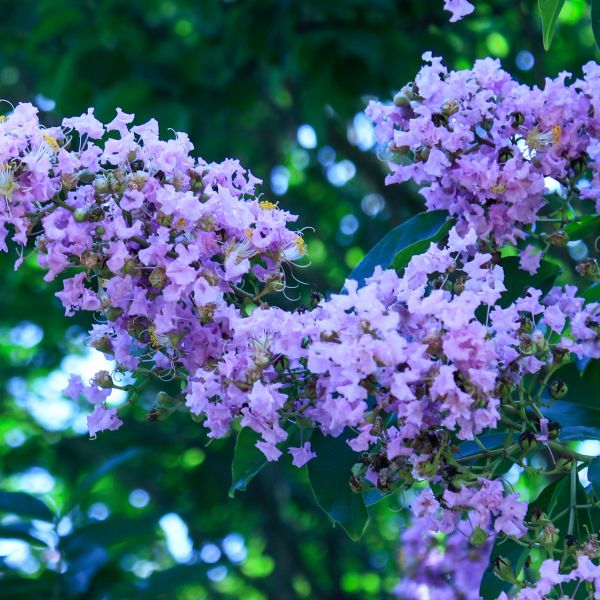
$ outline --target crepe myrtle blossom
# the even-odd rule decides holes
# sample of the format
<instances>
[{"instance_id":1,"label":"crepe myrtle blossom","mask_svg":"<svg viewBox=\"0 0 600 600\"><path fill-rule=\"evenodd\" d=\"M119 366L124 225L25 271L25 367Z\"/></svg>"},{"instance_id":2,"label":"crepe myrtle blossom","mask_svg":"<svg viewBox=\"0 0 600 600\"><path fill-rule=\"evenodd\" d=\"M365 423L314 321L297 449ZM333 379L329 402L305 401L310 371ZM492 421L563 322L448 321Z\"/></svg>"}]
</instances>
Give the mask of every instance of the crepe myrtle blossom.
<instances>
[{"instance_id":1,"label":"crepe myrtle blossom","mask_svg":"<svg viewBox=\"0 0 600 600\"><path fill-rule=\"evenodd\" d=\"M455 22L462 19L463 17L472 13L475 9L472 3L467 0L444 0L444 9L451 12L450 22L454 23Z\"/></svg>"},{"instance_id":2,"label":"crepe myrtle blossom","mask_svg":"<svg viewBox=\"0 0 600 600\"><path fill-rule=\"evenodd\" d=\"M600 208L598 159L600 144L600 107L598 101L600 86L600 66L591 62L583 66L583 78L575 79L565 72L546 80L543 89L520 84L501 68L499 61L488 58L476 61L472 69L450 71L440 59L428 52L423 55L425 63L413 82L401 89L391 104L371 101L366 112L374 124L377 140L384 148L390 172L385 181L390 185L412 180L419 184L428 209L445 209L458 218L460 231L472 226L481 238L499 246L507 242L514 244L532 233L532 226L543 215L545 220L556 224L552 243L559 244L569 241L560 227L569 220L570 208L575 201L585 213L597 213ZM534 270L536 256L527 251L524 259L530 271Z\"/></svg>"},{"instance_id":3,"label":"crepe myrtle blossom","mask_svg":"<svg viewBox=\"0 0 600 600\"><path fill-rule=\"evenodd\" d=\"M180 393L159 392L148 419L160 421L176 411L189 411L213 439L224 437L241 425L257 434L256 446L270 462L289 456L296 468L318 458L313 432L345 439L357 456L348 480L351 490L388 492L428 486L414 504L414 522L404 541L428 566L422 573L409 559L401 593L408 597L429 583L442 597L475 597L476 581L495 538L526 539L535 528L519 495L503 486L498 470L506 459L522 464L522 454L538 443L550 449L557 444L557 428L541 411L548 387L554 400L562 389L549 380L554 371L576 357L581 364L600 357L600 304L580 298L574 286L556 287L546 293L531 286L510 302L497 245L534 236L530 229L544 204L544 176L570 179L577 161L588 166L593 144L596 70L588 66L585 79L567 87L563 76L548 82L545 91L518 86L492 61L479 61L473 71L448 73L439 60L427 57L432 64L421 71L413 88L392 107L373 103L369 109L380 139L394 149L407 146L411 161L393 166L392 182L412 178L424 184L429 208L445 208L459 220L444 240L413 256L402 271L376 269L363 286L348 279L343 292L324 298L312 309L287 310L267 304L268 295L285 290L287 274L307 252L301 233L292 229L297 217L256 194L259 181L234 160L211 164L191 156L193 145L183 132L161 141L156 120L134 126L132 116L120 110L109 124L102 124L91 110L52 129L40 125L35 107L22 103L0 121L0 250L17 247L16 268L22 263L26 245L33 241L46 282L62 276L62 290L57 293L68 317L82 310L97 313L88 343L117 363L113 372L99 371L88 383L73 375L64 393L74 401L84 397L94 408L88 419L89 435L123 426L124 414L108 402L113 389L126 390L134 403L146 378L178 381ZM504 446L489 451L479 436L492 431L508 432ZM530 244L521 256L521 267L535 273L540 260ZM468 573L457 564L468 556L479 566ZM439 553L438 535L446 536L444 553ZM587 206L594 195L589 193L579 201Z\"/></svg>"}]
</instances>

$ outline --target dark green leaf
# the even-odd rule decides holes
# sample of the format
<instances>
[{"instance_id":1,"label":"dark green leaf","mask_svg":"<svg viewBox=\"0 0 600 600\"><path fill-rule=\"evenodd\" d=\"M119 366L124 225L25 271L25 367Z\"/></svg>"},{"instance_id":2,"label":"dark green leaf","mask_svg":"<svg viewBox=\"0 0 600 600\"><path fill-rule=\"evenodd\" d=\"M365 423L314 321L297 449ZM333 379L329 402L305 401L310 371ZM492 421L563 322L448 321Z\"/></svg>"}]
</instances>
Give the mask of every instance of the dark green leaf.
<instances>
[{"instance_id":1,"label":"dark green leaf","mask_svg":"<svg viewBox=\"0 0 600 600\"><path fill-rule=\"evenodd\" d=\"M480 596L486 599L497 598L502 591L507 592L511 589L511 585L504 582L495 575L492 570L492 566L495 559L500 556L511 561L511 563L516 576L522 569L528 554L528 550L514 542L505 538L499 537L493 547L488 566L483 576L480 586Z\"/></svg>"},{"instance_id":2,"label":"dark green leaf","mask_svg":"<svg viewBox=\"0 0 600 600\"><path fill-rule=\"evenodd\" d=\"M539 289L544 293L550 290L561 270L559 266L546 260L542 260L537 273L533 276L519 268L519 257L515 256L503 257L501 263L505 273L504 284L507 289L502 295L499 303L501 307L505 308L511 304L525 293L527 289L531 287Z\"/></svg>"},{"instance_id":3,"label":"dark green leaf","mask_svg":"<svg viewBox=\"0 0 600 600\"><path fill-rule=\"evenodd\" d=\"M360 538L367 524L368 515L362 495L352 491L349 484L349 480L352 474L351 470L357 459L357 455L347 444L348 435L341 435L336 438L325 436L318 430L313 433L311 441L312 447L318 456L308 463L308 471L310 483L316 499L319 505L333 520L341 525L352 539L356 541Z\"/></svg>"},{"instance_id":4,"label":"dark green leaf","mask_svg":"<svg viewBox=\"0 0 600 600\"><path fill-rule=\"evenodd\" d=\"M156 529L157 521L155 517L149 516L137 519L121 517L112 517L104 521L96 521L77 529L69 535L63 538L62 547L71 560L82 555L87 555L91 547L109 548L120 545L131 545L142 537L152 537Z\"/></svg>"},{"instance_id":5,"label":"dark green leaf","mask_svg":"<svg viewBox=\"0 0 600 600\"><path fill-rule=\"evenodd\" d=\"M82 478L80 482L77 484L72 502L75 503L79 501L89 493L93 488L103 477L132 459L140 454L141 450L138 448L131 448L111 457L90 473Z\"/></svg>"},{"instance_id":6,"label":"dark green leaf","mask_svg":"<svg viewBox=\"0 0 600 600\"><path fill-rule=\"evenodd\" d=\"M431 211L421 213L396 227L374 246L348 276L348 279L358 280L359 286L364 285L364 281L373 274L376 266L380 266L385 269L397 264L402 268L406 265L411 256L426 249L430 242L438 241L443 238L451 227L453 222L448 220L448 215L446 211Z\"/></svg>"},{"instance_id":7,"label":"dark green leaf","mask_svg":"<svg viewBox=\"0 0 600 600\"><path fill-rule=\"evenodd\" d=\"M592 486L592 488L597 497L600 498L600 458L596 458L589 463L588 468L588 474L587 476Z\"/></svg>"},{"instance_id":8,"label":"dark green leaf","mask_svg":"<svg viewBox=\"0 0 600 600\"><path fill-rule=\"evenodd\" d=\"M594 284L589 287L582 295L586 302L587 303L596 302L600 302L600 284Z\"/></svg>"},{"instance_id":9,"label":"dark green leaf","mask_svg":"<svg viewBox=\"0 0 600 600\"><path fill-rule=\"evenodd\" d=\"M19 522L17 523L12 523L5 525L0 525L0 539L19 539L28 542L33 545L40 546L45 546L46 543L37 538L30 533L32 528L31 523Z\"/></svg>"},{"instance_id":10,"label":"dark green leaf","mask_svg":"<svg viewBox=\"0 0 600 600\"><path fill-rule=\"evenodd\" d=\"M257 441L261 439L259 435L251 429L244 427L239 432L237 436L234 453L234 457L231 466L232 482L229 491L229 497L234 498L236 489L242 491L246 490L248 484L266 465L268 461L265 456L255 445Z\"/></svg>"},{"instance_id":11,"label":"dark green leaf","mask_svg":"<svg viewBox=\"0 0 600 600\"><path fill-rule=\"evenodd\" d=\"M567 224L564 229L569 236L570 240L579 240L598 233L600 232L600 215L590 215L588 216L584 216L574 222Z\"/></svg>"},{"instance_id":12,"label":"dark green leaf","mask_svg":"<svg viewBox=\"0 0 600 600\"><path fill-rule=\"evenodd\" d=\"M591 0L591 18L592 28L597 47L600 47L600 0Z\"/></svg>"},{"instance_id":13,"label":"dark green leaf","mask_svg":"<svg viewBox=\"0 0 600 600\"><path fill-rule=\"evenodd\" d=\"M555 33L559 15L566 0L538 0L542 24L543 41L544 49L548 51Z\"/></svg>"},{"instance_id":14,"label":"dark green leaf","mask_svg":"<svg viewBox=\"0 0 600 600\"><path fill-rule=\"evenodd\" d=\"M51 510L39 499L26 493L18 492L0 491L0 512L14 513L26 517L48 521L52 521L54 516Z\"/></svg>"}]
</instances>

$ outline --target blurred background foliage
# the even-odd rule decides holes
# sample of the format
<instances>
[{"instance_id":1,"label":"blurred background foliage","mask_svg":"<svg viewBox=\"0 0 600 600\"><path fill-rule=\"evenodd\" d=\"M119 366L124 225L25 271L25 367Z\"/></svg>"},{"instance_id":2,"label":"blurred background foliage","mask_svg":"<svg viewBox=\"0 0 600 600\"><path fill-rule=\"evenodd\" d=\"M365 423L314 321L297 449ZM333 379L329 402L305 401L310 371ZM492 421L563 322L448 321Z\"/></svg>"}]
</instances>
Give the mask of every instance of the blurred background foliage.
<instances>
[{"instance_id":1,"label":"blurred background foliage","mask_svg":"<svg viewBox=\"0 0 600 600\"><path fill-rule=\"evenodd\" d=\"M116 105L135 114L137 123L156 117L168 136L168 128L188 131L199 154L211 162L237 156L263 180L265 197L300 215L299 227L315 227L305 231L312 265L297 275L309 283L295 293L307 297L312 286L322 291L339 289L347 273L386 231L420 210L422 203L411 185L384 188L384 165L378 158L371 129L361 112L370 97L388 98L417 73L424 50L443 56L451 68L469 67L476 58L494 55L518 79L532 85L565 69L575 73L596 54L586 0L566 0L550 52L544 52L535 0L477 0L475 15L451 25L440 0L248 0L228 1L206 0L22 0L3 4L0 25L0 99L35 102L48 125L93 106L102 120L112 119ZM142 407L128 412L126 426L90 442L85 429L86 406L76 406L60 397L70 372L89 377L104 364L102 356L84 351L86 316L66 320L32 256L16 274L12 269L13 255L0 257L3 276L0 298L0 553L0 597L5 598L171 598L318 599L386 597L393 587L401 559L396 544L406 498L387 498L371 508L372 521L362 541L354 544L319 511L305 482L305 471L291 468L288 459L266 469L235 500L228 497L233 439L208 442L200 426L183 413L158 423L147 420L156 390L149 390Z\"/></svg>"}]
</instances>

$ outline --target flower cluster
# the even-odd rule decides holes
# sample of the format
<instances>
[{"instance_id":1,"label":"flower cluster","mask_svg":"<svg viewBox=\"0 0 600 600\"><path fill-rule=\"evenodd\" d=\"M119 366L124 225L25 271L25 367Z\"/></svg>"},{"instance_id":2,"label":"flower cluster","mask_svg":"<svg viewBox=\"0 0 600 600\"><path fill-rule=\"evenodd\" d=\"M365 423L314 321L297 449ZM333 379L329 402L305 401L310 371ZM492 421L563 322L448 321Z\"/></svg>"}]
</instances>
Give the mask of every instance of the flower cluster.
<instances>
[{"instance_id":1,"label":"flower cluster","mask_svg":"<svg viewBox=\"0 0 600 600\"><path fill-rule=\"evenodd\" d=\"M506 460L522 466L524 455L535 447L567 449L557 442L557 428L540 411L548 389L554 399L562 392L550 382L551 375L573 357L584 360L600 358L600 304L578 297L574 286L552 288L547 294L531 286L512 301L497 245L523 238L544 206L544 178L551 176L576 189L578 164L594 167L594 68L588 67L585 80L566 87L562 76L541 91L517 85L491 61L480 61L471 72L448 73L438 60L432 59L410 90L404 91L392 108L372 103L369 110L380 137L395 153L412 159L393 166L392 182L411 178L423 184L429 208L445 208L459 220L443 243L432 243L424 253L413 256L402 271L376 269L363 286L347 280L344 292L323 299L312 309L283 310L265 303L268 294L285 290L287 272L306 254L302 234L290 228L296 217L256 195L257 180L234 160L210 164L191 157L192 145L184 133L161 141L155 120L135 127L132 116L118 110L116 118L105 126L90 112L53 128L43 128L32 105L22 104L0 122L0 250L8 251L7 236L19 250L18 267L32 239L47 281L63 275L63 289L58 294L68 316L83 310L100 315L90 334L90 345L117 361L115 372L132 374L134 383L120 386L114 372L100 371L89 383L72 376L65 393L74 400L83 395L95 406L88 420L90 435L122 426L121 415L106 402L113 388L127 389L132 400L140 393L137 381L149 377L178 380L181 392L172 396L160 391L149 418L158 420L177 410L189 410L215 438L228 435L237 422L258 434L257 446L271 462L287 450L298 468L316 457L309 438L313 429L335 438L344 433L357 458L348 483L356 494L375 488L381 493L428 485L413 505L415 520L403 539L415 558L407 561L401 594L416 598L423 584L441 596L475 598L477 570L462 572L455 557L472 556L484 565L495 537L525 538L534 528L527 518L527 505L497 479ZM541 260L529 245L521 257L521 268L535 273ZM496 430L506 436L501 447L486 448L479 435ZM588 206L596 188L594 179L577 201ZM301 445L289 448L294 429L301 429ZM446 536L445 553L439 553L439 535ZM562 462L545 473L562 473Z\"/></svg>"},{"instance_id":2,"label":"flower cluster","mask_svg":"<svg viewBox=\"0 0 600 600\"><path fill-rule=\"evenodd\" d=\"M429 209L445 209L458 218L462 228L473 227L480 237L498 245L522 239L544 210L564 224L573 215L573 204L587 212L599 209L598 162L600 143L600 113L597 99L600 88L600 66L589 62L584 68L584 78L568 83L569 73L562 73L555 79L548 79L543 89L521 85L500 68L499 61L490 59L478 60L471 70L449 71L438 58L426 53L423 57L427 63L420 71L413 82L399 92L391 105L372 101L366 111L374 123L378 141L385 146L391 172L386 181L390 184L412 180L423 185L421 192ZM593 169L592 186L586 171L587 166ZM557 192L549 200L549 192Z\"/></svg>"},{"instance_id":3,"label":"flower cluster","mask_svg":"<svg viewBox=\"0 0 600 600\"><path fill-rule=\"evenodd\" d=\"M6 252L7 227L13 227L13 242L24 248L30 236L35 238L39 264L47 270L46 281L60 274L68 275L58 295L68 316L79 310L100 312L106 319L91 331L91 345L115 358L121 370L132 371L147 367L165 378L176 373L192 373L220 355L230 335L231 322L240 316L242 308L236 298L281 289L285 284L284 268L304 255L303 238L287 226L297 218L253 194L258 181L233 160L213 165L191 157L192 144L182 132L166 142L159 139L157 121L131 127L133 116L118 110L116 118L105 126L94 117L92 110L78 118L65 119L61 127L44 129L40 124L34 106L22 104L0 122L0 202L0 247ZM88 388L74 377L66 393L75 398L82 392L96 407L90 421L90 434L121 425L115 410L104 406L113 384L110 374L100 373ZM238 289L240 283L256 292Z\"/></svg>"}]
</instances>

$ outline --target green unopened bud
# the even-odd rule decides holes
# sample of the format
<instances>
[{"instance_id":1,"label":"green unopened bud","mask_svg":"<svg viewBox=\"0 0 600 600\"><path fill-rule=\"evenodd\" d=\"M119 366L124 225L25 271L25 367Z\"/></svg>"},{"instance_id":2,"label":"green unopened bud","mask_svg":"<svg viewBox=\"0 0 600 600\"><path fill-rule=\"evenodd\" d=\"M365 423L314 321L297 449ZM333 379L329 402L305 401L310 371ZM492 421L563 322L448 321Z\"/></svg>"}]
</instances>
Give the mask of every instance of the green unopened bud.
<instances>
[{"instance_id":1,"label":"green unopened bud","mask_svg":"<svg viewBox=\"0 0 600 600\"><path fill-rule=\"evenodd\" d=\"M433 114L431 118L432 121L436 127L446 127L448 124L448 117L446 114L440 113L436 113L438 114Z\"/></svg>"},{"instance_id":2,"label":"green unopened bud","mask_svg":"<svg viewBox=\"0 0 600 600\"><path fill-rule=\"evenodd\" d=\"M95 232L98 237L99 237L103 236L106 232L106 230L104 226L98 226L95 228Z\"/></svg>"},{"instance_id":3,"label":"green unopened bud","mask_svg":"<svg viewBox=\"0 0 600 600\"><path fill-rule=\"evenodd\" d=\"M156 404L162 407L171 409L172 408L176 408L181 403L175 398L163 391L159 391L156 396Z\"/></svg>"},{"instance_id":4,"label":"green unopened bud","mask_svg":"<svg viewBox=\"0 0 600 600\"><path fill-rule=\"evenodd\" d=\"M113 388L114 384L113 380L111 376L108 371L102 370L97 373L94 379L95 382L100 388L107 389Z\"/></svg>"},{"instance_id":5,"label":"green unopened bud","mask_svg":"<svg viewBox=\"0 0 600 600\"><path fill-rule=\"evenodd\" d=\"M167 215L161 212L157 214L157 220L160 225L164 227L170 227L172 224L173 220L173 216L171 215Z\"/></svg>"},{"instance_id":6,"label":"green unopened bud","mask_svg":"<svg viewBox=\"0 0 600 600\"><path fill-rule=\"evenodd\" d=\"M81 223L86 221L87 219L87 211L83 209L79 208L73 212L73 218L77 223Z\"/></svg>"},{"instance_id":7,"label":"green unopened bud","mask_svg":"<svg viewBox=\"0 0 600 600\"><path fill-rule=\"evenodd\" d=\"M159 407L155 407L151 409L147 415L147 420L151 422L164 421L174 413L175 409L171 408Z\"/></svg>"},{"instance_id":8,"label":"green unopened bud","mask_svg":"<svg viewBox=\"0 0 600 600\"><path fill-rule=\"evenodd\" d=\"M394 97L394 104L399 107L411 106L410 105L410 101L407 96L402 92L404 91L399 91Z\"/></svg>"},{"instance_id":9,"label":"green unopened bud","mask_svg":"<svg viewBox=\"0 0 600 600\"><path fill-rule=\"evenodd\" d=\"M150 273L149 280L153 287L160 288L162 289L167 283L167 279L165 269L162 267L157 267Z\"/></svg>"},{"instance_id":10,"label":"green unopened bud","mask_svg":"<svg viewBox=\"0 0 600 600\"><path fill-rule=\"evenodd\" d=\"M589 258L579 263L576 267L576 271L582 276L593 280L597 280L600 276L600 269L597 260L592 258Z\"/></svg>"},{"instance_id":11,"label":"green unopened bud","mask_svg":"<svg viewBox=\"0 0 600 600\"><path fill-rule=\"evenodd\" d=\"M570 353L569 349L556 347L552 349L553 364L556 365L563 363L568 357Z\"/></svg>"},{"instance_id":12,"label":"green unopened bud","mask_svg":"<svg viewBox=\"0 0 600 600\"><path fill-rule=\"evenodd\" d=\"M98 263L99 258L98 255L93 252L87 250L82 253L80 258L80 262L82 266L89 270L93 269Z\"/></svg>"},{"instance_id":13,"label":"green unopened bud","mask_svg":"<svg viewBox=\"0 0 600 600\"><path fill-rule=\"evenodd\" d=\"M562 247L566 246L569 241L569 236L567 232L563 230L558 230L549 234L548 239L551 245L557 247Z\"/></svg>"},{"instance_id":14,"label":"green unopened bud","mask_svg":"<svg viewBox=\"0 0 600 600\"><path fill-rule=\"evenodd\" d=\"M91 346L97 350L106 354L113 354L113 350L114 351L110 337L107 335L103 335L102 337L96 338L91 342Z\"/></svg>"},{"instance_id":15,"label":"green unopened bud","mask_svg":"<svg viewBox=\"0 0 600 600\"><path fill-rule=\"evenodd\" d=\"M531 516L531 524L535 527L540 525L544 525L548 522L548 518L545 512L537 507L533 509Z\"/></svg>"},{"instance_id":16,"label":"green unopened bud","mask_svg":"<svg viewBox=\"0 0 600 600\"><path fill-rule=\"evenodd\" d=\"M426 147L422 147L416 151L415 155L415 159L419 161L425 162L428 160L430 153L430 148Z\"/></svg>"},{"instance_id":17,"label":"green unopened bud","mask_svg":"<svg viewBox=\"0 0 600 600\"><path fill-rule=\"evenodd\" d=\"M568 392L568 387L562 379L558 378L553 380L548 387L548 391L551 397L555 399L560 399L566 396Z\"/></svg>"},{"instance_id":18,"label":"green unopened bud","mask_svg":"<svg viewBox=\"0 0 600 600\"><path fill-rule=\"evenodd\" d=\"M96 193L100 195L106 194L110 193L111 189L110 183L106 178L102 176L103 177L96 178L94 182L94 188Z\"/></svg>"},{"instance_id":19,"label":"green unopened bud","mask_svg":"<svg viewBox=\"0 0 600 600\"><path fill-rule=\"evenodd\" d=\"M533 339L528 335L521 335L520 340L519 349L522 354L527 356L534 355L537 351L537 347Z\"/></svg>"},{"instance_id":20,"label":"green unopened bud","mask_svg":"<svg viewBox=\"0 0 600 600\"><path fill-rule=\"evenodd\" d=\"M138 264L136 259L134 258L130 258L125 261L124 267L123 265L122 272L125 274L135 275L137 272L138 268Z\"/></svg>"},{"instance_id":21,"label":"green unopened bud","mask_svg":"<svg viewBox=\"0 0 600 600\"><path fill-rule=\"evenodd\" d=\"M470 543L476 546L480 546L486 542L488 538L487 532L481 528L482 527L477 526L470 535L469 539Z\"/></svg>"},{"instance_id":22,"label":"green unopened bud","mask_svg":"<svg viewBox=\"0 0 600 600\"><path fill-rule=\"evenodd\" d=\"M513 150L510 148L506 147L501 149L500 150L498 156L498 160L501 164L505 163L512 158L513 158L514 154Z\"/></svg>"},{"instance_id":23,"label":"green unopened bud","mask_svg":"<svg viewBox=\"0 0 600 600\"><path fill-rule=\"evenodd\" d=\"M106 316L109 321L113 322L117 320L123 313L124 312L122 308L116 307L110 307L110 308L106 310Z\"/></svg>"},{"instance_id":24,"label":"green unopened bud","mask_svg":"<svg viewBox=\"0 0 600 600\"><path fill-rule=\"evenodd\" d=\"M492 118L486 117L481 122L481 128L486 131L490 131L492 129L494 122Z\"/></svg>"},{"instance_id":25,"label":"green unopened bud","mask_svg":"<svg viewBox=\"0 0 600 600\"><path fill-rule=\"evenodd\" d=\"M535 323L530 319L526 317L523 317L519 319L520 328L519 326L519 332L528 334L533 332L535 329Z\"/></svg>"},{"instance_id":26,"label":"green unopened bud","mask_svg":"<svg viewBox=\"0 0 600 600\"><path fill-rule=\"evenodd\" d=\"M528 431L524 431L519 438L519 444L522 449L527 452L531 450L537 446L538 442L535 436L532 432Z\"/></svg>"},{"instance_id":27,"label":"green unopened bud","mask_svg":"<svg viewBox=\"0 0 600 600\"><path fill-rule=\"evenodd\" d=\"M443 103L442 108L442 113L447 116L451 116L457 113L460 109L460 105L457 100L451 99L452 100L447 100Z\"/></svg>"},{"instance_id":28,"label":"green unopened bud","mask_svg":"<svg viewBox=\"0 0 600 600\"><path fill-rule=\"evenodd\" d=\"M87 212L85 220L92 222L98 222L104 219L104 211L99 207L91 207Z\"/></svg>"},{"instance_id":29,"label":"green unopened bud","mask_svg":"<svg viewBox=\"0 0 600 600\"><path fill-rule=\"evenodd\" d=\"M521 126L524 122L525 120L525 116L520 112L515 112L511 114L511 122L513 126L513 127L517 128Z\"/></svg>"},{"instance_id":30,"label":"green unopened bud","mask_svg":"<svg viewBox=\"0 0 600 600\"><path fill-rule=\"evenodd\" d=\"M84 184L89 184L93 182L95 182L96 176L96 175L87 169L83 169L83 170L79 172L78 177L79 181Z\"/></svg>"},{"instance_id":31,"label":"green unopened bud","mask_svg":"<svg viewBox=\"0 0 600 600\"><path fill-rule=\"evenodd\" d=\"M540 543L544 546L548 548L552 548L558 543L559 539L559 530L555 528L552 523L547 523L540 534L539 539Z\"/></svg>"}]
</instances>

